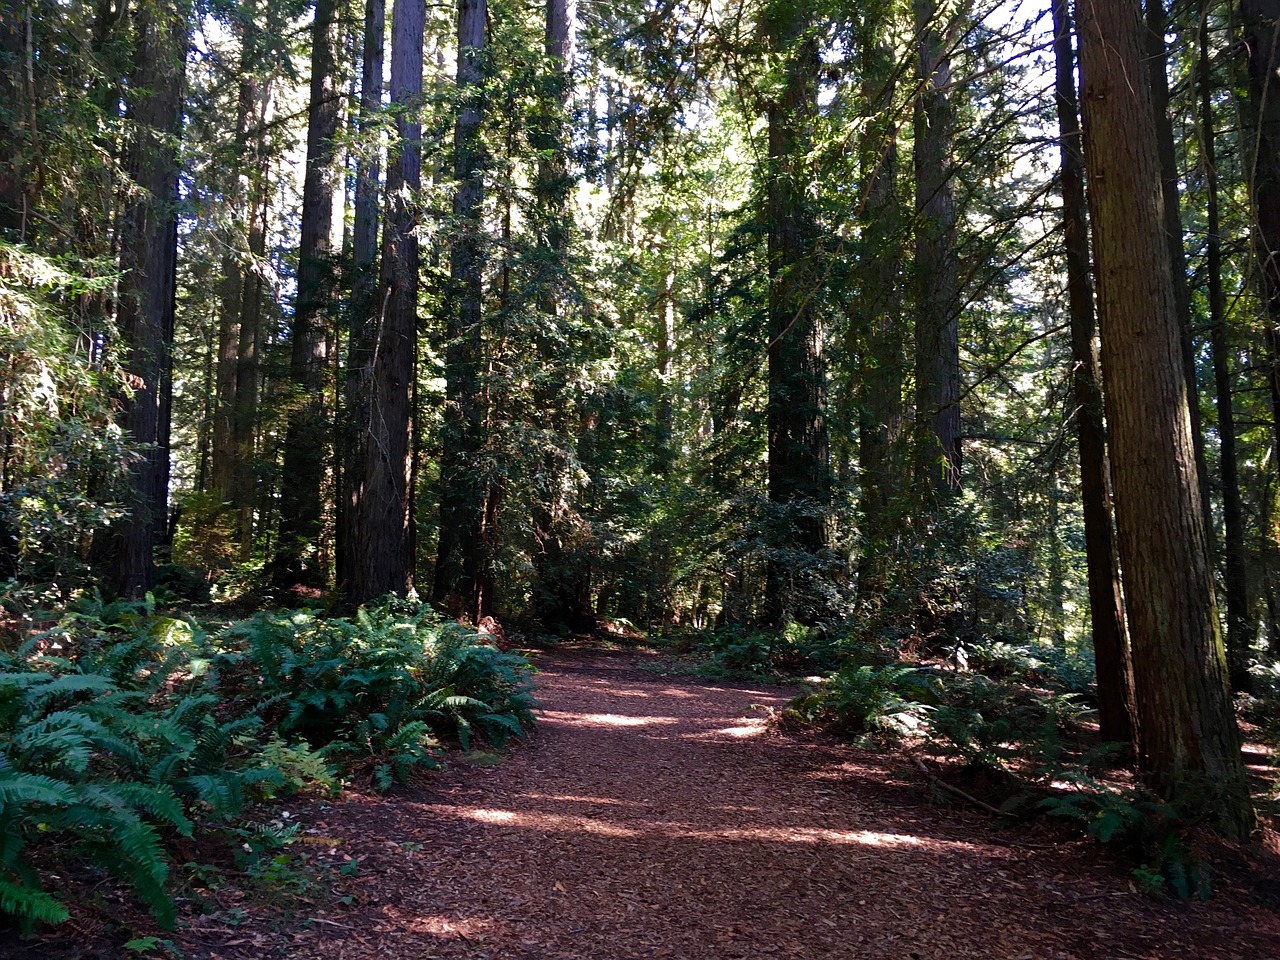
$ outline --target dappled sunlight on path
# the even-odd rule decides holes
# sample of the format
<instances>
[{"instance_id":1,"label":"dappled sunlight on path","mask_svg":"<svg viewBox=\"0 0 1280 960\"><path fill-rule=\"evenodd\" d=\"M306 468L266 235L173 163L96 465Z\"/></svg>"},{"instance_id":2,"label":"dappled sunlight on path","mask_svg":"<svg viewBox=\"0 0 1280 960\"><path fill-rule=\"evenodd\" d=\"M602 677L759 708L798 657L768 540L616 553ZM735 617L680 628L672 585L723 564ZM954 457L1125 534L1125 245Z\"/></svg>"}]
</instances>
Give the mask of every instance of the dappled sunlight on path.
<instances>
[{"instance_id":1,"label":"dappled sunlight on path","mask_svg":"<svg viewBox=\"0 0 1280 960\"><path fill-rule=\"evenodd\" d=\"M832 743L778 734L767 722L792 691L677 682L635 669L635 655L574 650L546 657L539 677L540 727L535 739L494 768L453 767L408 798L357 798L320 812L314 831L343 838L346 855L360 858L353 905L254 954L341 960L460 958L479 960L621 960L625 958L845 958L899 960L918 958L1262 958L1276 945L1274 915L1211 904L1182 907L1138 897L1124 878L1082 845L1047 842L1024 827L1008 830L973 813L936 807L920 784L903 779L881 760ZM250 956L222 950L221 960Z\"/></svg>"}]
</instances>

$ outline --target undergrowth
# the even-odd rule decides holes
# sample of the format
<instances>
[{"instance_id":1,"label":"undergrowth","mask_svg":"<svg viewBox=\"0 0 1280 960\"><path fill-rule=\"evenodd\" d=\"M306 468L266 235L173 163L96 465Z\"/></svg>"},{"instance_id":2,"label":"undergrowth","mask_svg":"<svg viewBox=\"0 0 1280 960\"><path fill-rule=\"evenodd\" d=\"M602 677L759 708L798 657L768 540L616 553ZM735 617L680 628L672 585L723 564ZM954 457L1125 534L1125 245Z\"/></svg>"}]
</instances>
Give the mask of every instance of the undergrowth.
<instances>
[{"instance_id":1,"label":"undergrowth","mask_svg":"<svg viewBox=\"0 0 1280 960\"><path fill-rule=\"evenodd\" d=\"M235 839L254 829L251 807L298 792L332 793L350 778L365 778L384 789L440 762L442 742L456 742L466 750L477 738L497 748L532 725L531 667L524 659L481 643L477 635L415 603L391 599L344 620L305 610L262 614L217 630L163 614L151 602L106 604L93 597L58 615L30 619L46 628L0 637L0 910L24 927L65 921L70 910L47 881L84 866L112 873L129 886L162 928L171 928L177 916L168 881L175 839L220 831ZM277 854L254 869L285 874L287 854Z\"/></svg>"},{"instance_id":2,"label":"undergrowth","mask_svg":"<svg viewBox=\"0 0 1280 960\"><path fill-rule=\"evenodd\" d=\"M878 662L885 652L877 646L868 655L851 647L844 663L807 693L793 699L785 716L793 722L816 724L870 746L907 746L958 760L962 768L987 783L999 783L1001 811L1017 816L1048 815L1077 821L1088 835L1131 862L1134 880L1149 893L1168 889L1181 898L1208 896L1209 872L1190 851L1184 836L1189 825L1174 806L1162 802L1145 789L1097 776L1096 770L1114 764L1125 748L1117 744L1088 745L1090 736L1082 724L1092 716L1092 660L1062 650L1002 640L957 644L937 663Z\"/></svg>"},{"instance_id":3,"label":"undergrowth","mask_svg":"<svg viewBox=\"0 0 1280 960\"><path fill-rule=\"evenodd\" d=\"M839 647L823 628L806 626L792 622L780 631L753 629L739 625L731 625L709 630L697 630L662 638L658 644L692 658L691 673L705 679L741 679L772 682L781 681L835 666L839 656Z\"/></svg>"}]
</instances>

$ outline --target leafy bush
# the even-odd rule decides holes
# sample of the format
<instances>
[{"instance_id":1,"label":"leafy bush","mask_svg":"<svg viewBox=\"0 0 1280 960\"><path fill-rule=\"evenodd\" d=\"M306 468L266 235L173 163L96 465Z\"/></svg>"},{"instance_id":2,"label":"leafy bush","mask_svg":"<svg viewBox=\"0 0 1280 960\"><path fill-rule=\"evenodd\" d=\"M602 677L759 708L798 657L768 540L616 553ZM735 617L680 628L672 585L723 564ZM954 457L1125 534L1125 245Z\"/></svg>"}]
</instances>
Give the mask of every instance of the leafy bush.
<instances>
[{"instance_id":1,"label":"leafy bush","mask_svg":"<svg viewBox=\"0 0 1280 960\"><path fill-rule=\"evenodd\" d=\"M531 669L524 659L483 643L473 631L441 618L425 606L395 600L358 612L354 619L326 618L307 610L262 614L228 628L218 640L223 647L213 666L220 692L240 708L262 715L279 734L303 738L326 758L351 769L369 772L381 788L406 779L414 769L437 766L438 737L455 738L466 750L474 734L499 747L532 723Z\"/></svg>"},{"instance_id":2,"label":"leafy bush","mask_svg":"<svg viewBox=\"0 0 1280 960\"><path fill-rule=\"evenodd\" d=\"M5 437L5 468L0 480L0 576L16 576L25 583L52 583L61 591L86 577L82 548L93 533L123 516L128 470L140 454L117 421L114 398L126 383L114 350L96 354L76 345L87 334L65 308L66 303L110 288L115 278L112 268L101 262L46 258L0 239L0 355L6 359L0 372L0 431ZM110 342L112 330L94 329Z\"/></svg>"},{"instance_id":3,"label":"leafy bush","mask_svg":"<svg viewBox=\"0 0 1280 960\"><path fill-rule=\"evenodd\" d=\"M1071 793L1052 796L1041 801L1040 807L1051 815L1073 819L1083 824L1089 836L1140 863L1133 871L1133 877L1149 892L1159 894L1167 883L1176 895L1185 900L1194 896L1207 900L1211 885L1207 868L1189 853L1181 834L1184 823L1174 807L1163 802L1141 787L1118 788L1099 782L1080 771L1067 776L1077 788Z\"/></svg>"},{"instance_id":4,"label":"leafy bush","mask_svg":"<svg viewBox=\"0 0 1280 960\"><path fill-rule=\"evenodd\" d=\"M194 821L219 828L239 846L245 831L261 833L244 819L248 804L299 790L333 791L338 781L330 765L368 772L382 788L436 762L438 737L453 737L466 747L475 735L499 746L532 723L531 669L524 659L482 644L474 634L415 605L393 600L349 619L324 619L312 612L263 614L210 636L195 623L157 614L152 603L105 603L95 595L63 614L55 625L0 655L0 908L25 926L67 919L68 907L43 887L37 864L63 872L73 862L92 862L126 880L163 926L172 926L177 912L166 886L170 863L165 838L192 835ZM254 861L265 882L285 882L291 861L275 845ZM25 622L49 622L49 615L30 614Z\"/></svg>"},{"instance_id":5,"label":"leafy bush","mask_svg":"<svg viewBox=\"0 0 1280 960\"><path fill-rule=\"evenodd\" d=\"M975 674L958 674L951 677L944 686L942 701L930 718L929 733L936 746L958 755L971 765L1006 771L1011 764L1022 760L1032 772L1057 767L1063 760L1062 731L1076 724L1090 711L1072 694L1047 694Z\"/></svg>"},{"instance_id":6,"label":"leafy bush","mask_svg":"<svg viewBox=\"0 0 1280 960\"><path fill-rule=\"evenodd\" d=\"M781 631L747 630L735 625L695 634L694 650L706 658L697 670L700 675L711 677L741 675L757 677L770 677L802 670L811 671L833 667L839 654L836 645L828 639L824 630L791 622Z\"/></svg>"},{"instance_id":7,"label":"leafy bush","mask_svg":"<svg viewBox=\"0 0 1280 960\"><path fill-rule=\"evenodd\" d=\"M117 640L111 631L81 631L74 618L65 625L36 638L15 654L0 658L0 907L28 926L37 921L56 922L67 918L66 907L44 890L26 852L33 843L56 847L60 857L86 858L126 880L164 926L172 926L176 911L164 886L169 864L161 841L165 832L191 833L190 809L197 807L221 818L239 812L247 784L277 777L269 768L236 770L228 754L236 736L255 721L217 719L214 697L169 685L171 676L162 639L174 629L171 621L147 617Z\"/></svg>"},{"instance_id":8,"label":"leafy bush","mask_svg":"<svg viewBox=\"0 0 1280 960\"><path fill-rule=\"evenodd\" d=\"M1085 694L1091 691L1095 677L1095 668L1091 652L1069 652L1058 647L1032 643L1015 643L999 640L989 640L964 647L968 666L980 669L994 676L1039 683L1070 693Z\"/></svg>"},{"instance_id":9,"label":"leafy bush","mask_svg":"<svg viewBox=\"0 0 1280 960\"><path fill-rule=\"evenodd\" d=\"M922 672L901 666L891 665L878 668L870 665L851 666L840 670L822 684L816 692L796 698L789 706L791 713L809 722L822 723L837 732L848 734L872 734L883 739L894 740L922 732L932 707L922 701L928 694L930 681Z\"/></svg>"}]
</instances>

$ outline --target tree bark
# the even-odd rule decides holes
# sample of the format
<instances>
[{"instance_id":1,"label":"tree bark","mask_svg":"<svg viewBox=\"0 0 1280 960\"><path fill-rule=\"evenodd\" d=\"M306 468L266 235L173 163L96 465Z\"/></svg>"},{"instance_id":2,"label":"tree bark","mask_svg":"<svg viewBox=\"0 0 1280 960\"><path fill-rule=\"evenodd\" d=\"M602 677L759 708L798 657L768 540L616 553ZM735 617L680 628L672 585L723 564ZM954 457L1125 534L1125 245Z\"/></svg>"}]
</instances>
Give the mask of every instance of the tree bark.
<instances>
[{"instance_id":1,"label":"tree bark","mask_svg":"<svg viewBox=\"0 0 1280 960\"><path fill-rule=\"evenodd\" d=\"M1056 68L1056 99L1060 132L1064 246L1067 267L1072 346L1072 376L1084 522L1088 591L1097 680L1100 737L1106 742L1133 743L1135 728L1131 659L1124 613L1119 564L1114 538L1109 468L1106 451L1104 418L1089 254L1082 149L1074 71L1075 65L1068 0L1055 0L1053 8Z\"/></svg>"},{"instance_id":2,"label":"tree bark","mask_svg":"<svg viewBox=\"0 0 1280 960\"><path fill-rule=\"evenodd\" d=\"M339 41L340 31L339 0L317 0L312 30L311 73L307 145L298 264L298 292L291 331L290 379L292 387L289 419L283 449L283 478L280 490L280 524L274 578L279 585L321 585L326 577L319 550L323 511L323 486L329 443L324 397L328 359L327 317L336 291L336 232L340 227L334 200L340 172L336 139L340 130Z\"/></svg>"},{"instance_id":3,"label":"tree bark","mask_svg":"<svg viewBox=\"0 0 1280 960\"><path fill-rule=\"evenodd\" d=\"M960 289L956 251L956 215L951 157L955 130L955 111L950 101L951 67L938 19L937 0L914 0L921 92L915 109L916 242L915 249L916 320L915 349L917 441L916 483L921 496L927 499L957 495L961 488L961 428L959 350Z\"/></svg>"},{"instance_id":4,"label":"tree bark","mask_svg":"<svg viewBox=\"0 0 1280 960\"><path fill-rule=\"evenodd\" d=\"M766 187L767 256L769 276L767 446L771 538L764 611L765 622L778 628L795 619L812 620L820 613L796 587L811 575L818 556L828 547L827 518L830 496L829 447L825 414L825 374L818 308L820 278L816 266L816 227L806 199L810 129L816 109L819 50L805 14L798 9L770 10L761 28L782 69L780 96L767 104L768 171ZM798 561L796 551L809 557Z\"/></svg>"},{"instance_id":5,"label":"tree bark","mask_svg":"<svg viewBox=\"0 0 1280 960\"><path fill-rule=\"evenodd\" d=\"M413 504L410 463L413 383L416 373L419 248L415 231L421 175L421 108L425 11L424 0L395 0L393 9L390 90L396 117L396 140L389 154L386 193L387 200L377 298L379 312L371 362L369 421L363 439L364 486L359 501L358 551L351 579L353 599L363 602L387 593L405 594L412 586L415 560L412 554L411 515Z\"/></svg>"},{"instance_id":6,"label":"tree bark","mask_svg":"<svg viewBox=\"0 0 1280 960\"><path fill-rule=\"evenodd\" d=\"M1142 69L1144 53L1142 16L1137 0L1078 0L1084 141L1094 239L1107 421L1110 433L1118 537L1131 639L1138 727L1137 755L1142 776L1162 796L1190 815L1206 817L1228 836L1245 839L1255 821L1228 691L1196 469L1179 319L1162 208L1160 161L1156 145L1156 123L1148 85L1132 82Z\"/></svg>"},{"instance_id":7,"label":"tree bark","mask_svg":"<svg viewBox=\"0 0 1280 960\"><path fill-rule=\"evenodd\" d=\"M483 118L481 94L484 78L482 62L486 46L487 0L460 0L458 21L459 51L457 77L460 107L455 127L455 177L457 184L454 200L455 234L451 250L446 363L446 403L443 440L441 518L434 596L452 614L477 621L488 613L492 597L486 592L487 541L496 531L485 519L491 515L491 488L484 458L487 406L481 382L483 358L483 276L485 253L482 232L484 154L480 134Z\"/></svg>"},{"instance_id":8,"label":"tree bark","mask_svg":"<svg viewBox=\"0 0 1280 960\"><path fill-rule=\"evenodd\" d=\"M537 336L536 347L544 375L535 399L548 440L539 465L540 489L546 491L533 508L535 582L533 592L533 615L551 630L594 631L597 621L590 600L590 570L583 553L582 532L586 529L570 497L569 462L573 440L570 429L572 401L568 395L567 365L572 359L565 355L565 293L572 221L568 200L575 183L569 164L571 133L569 122L575 42L573 0L545 0L545 41L546 69L540 109L529 139L539 155L535 192L535 236L548 255L540 263L537 279L539 308L548 331Z\"/></svg>"},{"instance_id":9,"label":"tree bark","mask_svg":"<svg viewBox=\"0 0 1280 960\"><path fill-rule=\"evenodd\" d=\"M126 204L121 223L121 280L117 319L125 350L124 367L133 392L123 405L123 421L132 439L141 446L139 461L133 468L128 518L122 525L115 544L115 584L124 597L140 598L153 587L155 550L166 538L169 465L169 411L172 386L172 345L176 296L178 141L181 135L184 80L190 9L184 0L143 5L136 13L134 58L128 86L127 116L132 129L126 160L130 176L137 189Z\"/></svg>"},{"instance_id":10,"label":"tree bark","mask_svg":"<svg viewBox=\"0 0 1280 960\"><path fill-rule=\"evenodd\" d=\"M1239 7L1242 22L1243 42L1240 48L1246 52L1248 95L1244 103L1245 123L1245 169L1249 180L1253 217L1252 238L1266 312L1264 337L1265 369L1270 392L1275 443L1280 447L1280 76L1280 0L1241 0ZM1264 525L1266 555L1275 556L1277 541L1270 525ZM1264 580L1271 596L1270 580Z\"/></svg>"},{"instance_id":11,"label":"tree bark","mask_svg":"<svg viewBox=\"0 0 1280 960\"><path fill-rule=\"evenodd\" d=\"M221 265L216 381L212 436L212 491L223 502L231 501L236 466L234 446L238 350L246 273L248 230L251 213L248 208L250 184L253 176L253 161L249 141L250 126L259 97L261 79L258 75L255 24L256 4L250 4L247 23L240 26L240 56L233 168L225 194L226 216L229 223L224 239L226 249Z\"/></svg>"},{"instance_id":12,"label":"tree bark","mask_svg":"<svg viewBox=\"0 0 1280 960\"><path fill-rule=\"evenodd\" d=\"M21 158L21 147L25 138L22 131L22 83L19 76L28 26L19 3L12 3L0 13L0 102L6 105L0 113L0 237L15 241L23 235L26 218L27 197L25 186L28 180Z\"/></svg>"},{"instance_id":13,"label":"tree bark","mask_svg":"<svg viewBox=\"0 0 1280 960\"><path fill-rule=\"evenodd\" d=\"M347 443L344 483L345 502L338 531L337 570L339 584L349 593L356 576L364 484L367 471L365 437L371 429L370 389L374 351L374 334L378 324L378 237L382 147L379 134L385 53L385 0L366 0L362 61L352 250L353 267L347 369L345 388Z\"/></svg>"},{"instance_id":14,"label":"tree bark","mask_svg":"<svg viewBox=\"0 0 1280 960\"><path fill-rule=\"evenodd\" d=\"M1178 168L1172 120L1169 111L1170 94L1168 80L1166 36L1170 24L1163 0L1145 0L1147 30L1149 79L1157 133L1157 148L1160 159L1164 219L1169 251L1176 306L1182 330L1182 359L1188 391L1188 406L1192 424L1194 446L1204 517L1212 516L1196 360L1195 332L1191 312L1191 298L1181 212L1179 186L1181 179ZM1211 546L1214 538L1212 524L1205 530Z\"/></svg>"},{"instance_id":15,"label":"tree bark","mask_svg":"<svg viewBox=\"0 0 1280 960\"><path fill-rule=\"evenodd\" d=\"M903 383L907 372L903 347L906 332L900 303L905 292L902 284L901 234L904 224L902 205L895 188L898 172L897 123L892 111L896 77L894 58L884 24L869 21L866 28L863 89L869 124L859 155L866 200L860 217L859 272L862 286L854 332L858 339L858 450L863 552L859 567L859 600L870 603L888 587L884 554L890 550L892 508L903 491L901 484L904 422Z\"/></svg>"}]
</instances>

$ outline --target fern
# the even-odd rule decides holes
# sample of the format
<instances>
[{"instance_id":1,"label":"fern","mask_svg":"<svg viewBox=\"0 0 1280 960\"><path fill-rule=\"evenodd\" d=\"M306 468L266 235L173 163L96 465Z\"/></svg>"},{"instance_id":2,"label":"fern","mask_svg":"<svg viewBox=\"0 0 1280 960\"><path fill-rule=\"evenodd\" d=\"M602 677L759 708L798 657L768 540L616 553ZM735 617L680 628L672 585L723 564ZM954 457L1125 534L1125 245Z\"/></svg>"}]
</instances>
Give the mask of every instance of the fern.
<instances>
[{"instance_id":1,"label":"fern","mask_svg":"<svg viewBox=\"0 0 1280 960\"><path fill-rule=\"evenodd\" d=\"M434 765L435 738L455 738L466 748L476 733L498 745L522 733L532 722L531 669L524 659L477 642L476 634L440 619L426 607L401 600L359 610L353 619L325 618L308 611L260 615L229 628L219 639L226 651L212 666L222 690L243 708L264 716L280 737L302 738L319 749L325 759L370 772L381 787L404 778L411 768ZM420 723L431 735L431 748L414 732Z\"/></svg>"},{"instance_id":2,"label":"fern","mask_svg":"<svg viewBox=\"0 0 1280 960\"><path fill-rule=\"evenodd\" d=\"M70 915L66 907L51 895L27 884L13 883L0 876L0 912L6 913L16 918L25 932L30 932L34 923L43 923L54 924L64 922Z\"/></svg>"}]
</instances>

